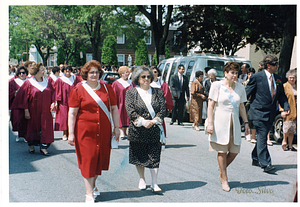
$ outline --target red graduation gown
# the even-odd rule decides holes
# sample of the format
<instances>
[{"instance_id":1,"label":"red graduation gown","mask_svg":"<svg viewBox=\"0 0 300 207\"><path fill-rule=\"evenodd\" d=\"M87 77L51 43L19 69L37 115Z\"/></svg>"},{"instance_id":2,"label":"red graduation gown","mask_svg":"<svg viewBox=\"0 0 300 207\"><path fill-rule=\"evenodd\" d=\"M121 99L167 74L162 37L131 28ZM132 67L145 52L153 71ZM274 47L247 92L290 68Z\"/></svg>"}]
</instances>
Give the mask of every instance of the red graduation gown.
<instances>
[{"instance_id":1,"label":"red graduation gown","mask_svg":"<svg viewBox=\"0 0 300 207\"><path fill-rule=\"evenodd\" d=\"M112 84L112 86L115 92L117 99L117 103L119 114L119 127L125 127L129 126L129 120L127 112L125 107L125 103L126 91L132 87L131 85L126 88L124 88L122 84L121 85L118 81L114 81Z\"/></svg>"},{"instance_id":2,"label":"red graduation gown","mask_svg":"<svg viewBox=\"0 0 300 207\"><path fill-rule=\"evenodd\" d=\"M56 113L55 120L55 125L54 130L57 131L63 131L68 129L68 120L69 100L69 95L71 91L80 81L79 77L77 75L76 77L72 85L72 86L64 82L62 79L58 78L55 83L55 95L58 106Z\"/></svg>"},{"instance_id":3,"label":"red graduation gown","mask_svg":"<svg viewBox=\"0 0 300 207\"><path fill-rule=\"evenodd\" d=\"M28 141L38 141L41 143L49 144L54 142L53 119L50 109L51 103L55 102L55 92L52 86L49 82L46 88L42 91L41 91L31 84L29 80L26 80L19 90L12 105L12 109L29 109L30 117L28 121L26 139ZM19 120L23 117L18 117Z\"/></svg>"}]
</instances>

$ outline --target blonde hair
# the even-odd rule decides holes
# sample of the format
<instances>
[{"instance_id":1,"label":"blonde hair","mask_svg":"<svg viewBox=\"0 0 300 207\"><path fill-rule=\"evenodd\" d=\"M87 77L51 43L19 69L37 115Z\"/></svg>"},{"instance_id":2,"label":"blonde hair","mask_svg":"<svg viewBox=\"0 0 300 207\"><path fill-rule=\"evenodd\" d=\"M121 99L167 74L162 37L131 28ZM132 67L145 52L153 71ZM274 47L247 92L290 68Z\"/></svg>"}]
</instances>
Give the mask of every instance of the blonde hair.
<instances>
[{"instance_id":1,"label":"blonde hair","mask_svg":"<svg viewBox=\"0 0 300 207\"><path fill-rule=\"evenodd\" d=\"M129 67L127 66L121 66L120 68L119 66L118 72L120 75L121 77L122 75L122 74L126 72L126 71L130 71Z\"/></svg>"}]
</instances>

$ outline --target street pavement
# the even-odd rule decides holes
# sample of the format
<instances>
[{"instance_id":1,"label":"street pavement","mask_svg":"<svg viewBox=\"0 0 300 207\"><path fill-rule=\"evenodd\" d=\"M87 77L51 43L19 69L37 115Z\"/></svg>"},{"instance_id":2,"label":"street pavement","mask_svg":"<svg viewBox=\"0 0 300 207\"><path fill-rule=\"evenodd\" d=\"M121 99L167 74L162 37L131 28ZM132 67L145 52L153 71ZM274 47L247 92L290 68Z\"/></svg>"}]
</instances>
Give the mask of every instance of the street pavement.
<instances>
[{"instance_id":1,"label":"street pavement","mask_svg":"<svg viewBox=\"0 0 300 207\"><path fill-rule=\"evenodd\" d=\"M272 163L277 169L272 173L264 173L260 168L251 165L251 152L254 145L242 138L241 152L228 168L228 178L231 191L227 192L222 190L218 175L217 152L208 152L208 137L204 132L204 127L200 127L201 131L196 131L191 128L192 123L184 123L186 126L169 125L170 118L166 118L167 132L167 148L162 152L158 178L158 182L162 192L158 194L152 193L150 189L151 177L149 169L144 170L148 189L141 191L138 188L139 177L134 165L128 163L128 140L121 140L118 149L112 149L111 154L110 167L109 171L103 171L97 180L97 187L102 194L96 198L96 203L147 203L154 202L177 203L216 202L292 202L296 193L297 171L297 152L287 151L282 151L280 144L275 143L269 149L272 159ZM74 147L68 145L67 141L62 141L62 132L55 132L55 141L47 151L52 155L48 157L40 154L38 146L34 154L29 154L27 143L14 141L17 135L9 128L9 203L28 202L85 202L85 186L77 165L77 160Z\"/></svg>"}]
</instances>

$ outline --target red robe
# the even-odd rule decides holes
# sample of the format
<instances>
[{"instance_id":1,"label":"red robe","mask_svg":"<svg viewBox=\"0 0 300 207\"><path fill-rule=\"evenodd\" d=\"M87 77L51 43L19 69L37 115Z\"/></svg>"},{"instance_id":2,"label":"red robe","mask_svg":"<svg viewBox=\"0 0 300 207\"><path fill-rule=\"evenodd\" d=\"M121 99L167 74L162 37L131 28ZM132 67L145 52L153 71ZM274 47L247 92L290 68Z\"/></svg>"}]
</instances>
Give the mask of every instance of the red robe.
<instances>
[{"instance_id":1,"label":"red robe","mask_svg":"<svg viewBox=\"0 0 300 207\"><path fill-rule=\"evenodd\" d=\"M12 126L12 131L18 131L18 136L26 138L27 128L27 121L24 116L24 110L22 109L14 109L12 110L11 111L10 118ZM16 79L11 79L9 82L9 107L10 109L15 98L15 94L17 90L18 91L20 87L20 85L16 82L18 78L14 78ZM19 117L23 117L21 119L17 118ZM18 105L18 103L15 103L15 105Z\"/></svg>"},{"instance_id":2,"label":"red robe","mask_svg":"<svg viewBox=\"0 0 300 207\"><path fill-rule=\"evenodd\" d=\"M172 110L174 106L172 97L171 92L167 83L164 81L163 80L163 84L159 78L157 82L152 82L151 85L153 87L160 88L164 91L164 95L166 102L166 108L169 112L170 111ZM163 119L163 123L162 125L164 129L164 132L166 138L166 129L165 122Z\"/></svg>"},{"instance_id":3,"label":"red robe","mask_svg":"<svg viewBox=\"0 0 300 207\"><path fill-rule=\"evenodd\" d=\"M50 74L47 78L48 80L51 84L54 89L55 89L55 83L57 79L54 81L54 80L51 76Z\"/></svg>"},{"instance_id":4,"label":"red robe","mask_svg":"<svg viewBox=\"0 0 300 207\"><path fill-rule=\"evenodd\" d=\"M79 107L78 114L76 120L74 133L75 135L75 146L79 168L83 177L88 178L95 177L95 175L101 175L101 170L108 170L110 161L111 143L111 125L106 115L81 84L71 89L69 107L75 108ZM96 93L110 110L108 98L108 95L102 83L101 87ZM109 93L110 101L112 106L117 104L115 93L110 85L106 85Z\"/></svg>"},{"instance_id":5,"label":"red robe","mask_svg":"<svg viewBox=\"0 0 300 207\"><path fill-rule=\"evenodd\" d=\"M128 127L129 125L129 120L127 112L125 106L125 101L126 91L134 86L132 85L127 86L129 87L124 88L124 86L120 83L118 81L114 81L112 84L112 88L114 89L117 99L117 103L119 114L119 127Z\"/></svg>"},{"instance_id":6,"label":"red robe","mask_svg":"<svg viewBox=\"0 0 300 207\"><path fill-rule=\"evenodd\" d=\"M69 101L69 95L71 91L80 81L80 80L77 76L73 76L76 77L72 85L70 85L65 82L60 78L56 80L55 85L56 99L58 108L57 109L55 119L55 125L54 130L57 131L63 131L68 129L68 121Z\"/></svg>"},{"instance_id":7,"label":"red robe","mask_svg":"<svg viewBox=\"0 0 300 207\"><path fill-rule=\"evenodd\" d=\"M47 80L47 87L42 91L41 91L31 84L29 80L26 80L19 90L12 105L12 109L29 109L30 117L27 121L28 121L26 138L27 141L37 141L41 143L49 144L54 142L53 119L50 109L51 104L55 101L55 92L51 85ZM22 119L21 115L18 119Z\"/></svg>"}]
</instances>

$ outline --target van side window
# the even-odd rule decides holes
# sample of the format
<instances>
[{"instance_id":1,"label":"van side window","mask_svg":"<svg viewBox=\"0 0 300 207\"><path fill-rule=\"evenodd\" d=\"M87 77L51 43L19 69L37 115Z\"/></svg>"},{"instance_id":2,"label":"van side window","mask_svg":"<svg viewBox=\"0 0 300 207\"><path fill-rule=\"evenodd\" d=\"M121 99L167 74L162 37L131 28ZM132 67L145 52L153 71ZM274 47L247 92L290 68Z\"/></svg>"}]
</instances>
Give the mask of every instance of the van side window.
<instances>
[{"instance_id":1,"label":"van side window","mask_svg":"<svg viewBox=\"0 0 300 207\"><path fill-rule=\"evenodd\" d=\"M174 73L177 67L177 63L175 62L173 62L170 73L169 74L168 82L170 82L170 79L171 77Z\"/></svg>"},{"instance_id":2,"label":"van side window","mask_svg":"<svg viewBox=\"0 0 300 207\"><path fill-rule=\"evenodd\" d=\"M165 63L163 63L159 65L158 68L161 72L162 74L163 72L163 68L164 70Z\"/></svg>"},{"instance_id":3,"label":"van side window","mask_svg":"<svg viewBox=\"0 0 300 207\"><path fill-rule=\"evenodd\" d=\"M195 61L193 60L189 62L188 67L186 71L186 74L185 74L188 78L189 79L190 79L191 73L193 69L193 67L195 63Z\"/></svg>"},{"instance_id":4,"label":"van side window","mask_svg":"<svg viewBox=\"0 0 300 207\"><path fill-rule=\"evenodd\" d=\"M218 61L212 60L208 60L207 63L207 65L211 68L215 69L217 72L217 77L224 77L224 73L223 70L225 63L224 61Z\"/></svg>"},{"instance_id":5,"label":"van side window","mask_svg":"<svg viewBox=\"0 0 300 207\"><path fill-rule=\"evenodd\" d=\"M170 64L171 63L167 63L166 67L165 68L163 76L162 77L164 81L166 77L166 75L167 75Z\"/></svg>"}]
</instances>

